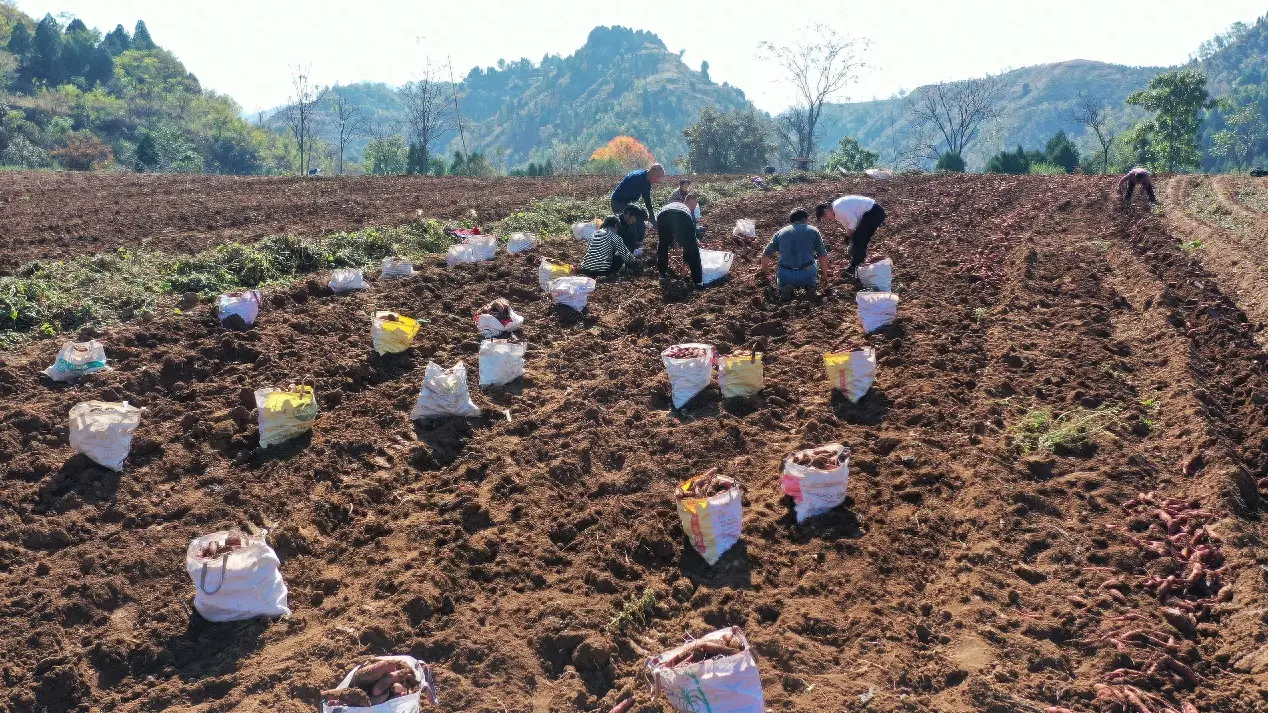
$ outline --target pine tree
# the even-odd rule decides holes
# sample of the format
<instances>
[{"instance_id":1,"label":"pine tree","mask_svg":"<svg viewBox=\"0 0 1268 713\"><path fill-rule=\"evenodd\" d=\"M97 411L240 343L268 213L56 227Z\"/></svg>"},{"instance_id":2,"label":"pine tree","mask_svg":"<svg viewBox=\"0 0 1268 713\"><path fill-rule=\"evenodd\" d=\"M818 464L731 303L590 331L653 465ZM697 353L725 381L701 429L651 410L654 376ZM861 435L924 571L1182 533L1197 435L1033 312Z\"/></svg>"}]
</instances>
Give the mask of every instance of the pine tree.
<instances>
[{"instance_id":1,"label":"pine tree","mask_svg":"<svg viewBox=\"0 0 1268 713\"><path fill-rule=\"evenodd\" d=\"M113 78L114 70L114 60L107 49L99 45L91 50L84 76L87 86L91 87L109 82Z\"/></svg>"},{"instance_id":2,"label":"pine tree","mask_svg":"<svg viewBox=\"0 0 1268 713\"><path fill-rule=\"evenodd\" d=\"M141 172L157 168L161 160L156 143L151 133L145 132L141 136L137 144L135 170Z\"/></svg>"},{"instance_id":3,"label":"pine tree","mask_svg":"<svg viewBox=\"0 0 1268 713\"><path fill-rule=\"evenodd\" d=\"M69 35L81 31L88 32L88 27L80 19L76 18L69 23L65 29L65 34Z\"/></svg>"},{"instance_id":4,"label":"pine tree","mask_svg":"<svg viewBox=\"0 0 1268 713\"><path fill-rule=\"evenodd\" d=\"M1045 147L1047 162L1065 169L1068 173L1072 173L1078 165L1080 158L1077 149L1062 129L1050 140Z\"/></svg>"},{"instance_id":5,"label":"pine tree","mask_svg":"<svg viewBox=\"0 0 1268 713\"><path fill-rule=\"evenodd\" d=\"M13 28L7 46L8 51L18 57L22 57L29 52L31 45L31 35L24 23L18 22Z\"/></svg>"},{"instance_id":6,"label":"pine tree","mask_svg":"<svg viewBox=\"0 0 1268 713\"><path fill-rule=\"evenodd\" d=\"M106 50L111 57L116 57L131 48L132 40L130 36L120 23L116 28L104 37L100 46Z\"/></svg>"},{"instance_id":7,"label":"pine tree","mask_svg":"<svg viewBox=\"0 0 1268 713\"><path fill-rule=\"evenodd\" d=\"M51 87L59 85L61 80L59 63L62 39L59 25L51 14L46 14L44 18L38 23L32 41L30 51L22 69L23 76L32 82L42 81Z\"/></svg>"},{"instance_id":8,"label":"pine tree","mask_svg":"<svg viewBox=\"0 0 1268 713\"><path fill-rule=\"evenodd\" d=\"M157 48L156 44L151 37L143 20L138 20L135 27L131 43L131 48L140 51L149 51Z\"/></svg>"},{"instance_id":9,"label":"pine tree","mask_svg":"<svg viewBox=\"0 0 1268 713\"><path fill-rule=\"evenodd\" d=\"M703 81L711 83L711 79L709 73L710 65L708 61L702 61L700 69Z\"/></svg>"}]
</instances>

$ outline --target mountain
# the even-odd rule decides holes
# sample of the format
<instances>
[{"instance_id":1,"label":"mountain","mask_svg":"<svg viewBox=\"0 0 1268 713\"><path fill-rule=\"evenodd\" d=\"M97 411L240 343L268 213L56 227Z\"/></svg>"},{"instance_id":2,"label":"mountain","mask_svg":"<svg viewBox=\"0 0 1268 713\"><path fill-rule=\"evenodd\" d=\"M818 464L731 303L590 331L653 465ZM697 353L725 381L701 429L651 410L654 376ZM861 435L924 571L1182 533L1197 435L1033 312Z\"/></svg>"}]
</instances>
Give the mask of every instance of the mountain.
<instances>
[{"instance_id":1,"label":"mountain","mask_svg":"<svg viewBox=\"0 0 1268 713\"><path fill-rule=\"evenodd\" d=\"M1013 147L1039 148L1060 129L1074 137L1082 137L1085 129L1068 117L1081 90L1122 113L1124 99L1128 94L1146 85L1150 79L1166 69L1157 67L1131 67L1084 60L1073 60L1060 63L1027 67L1007 72L998 77L1002 84L1001 117L984 124L980 135L968 148L965 157L971 170L981 170L989 156ZM831 105L825 108L819 145L825 152L833 149L843 136L854 136L863 145L880 154L882 164L895 165L914 127L906 96L876 101Z\"/></svg>"},{"instance_id":2,"label":"mountain","mask_svg":"<svg viewBox=\"0 0 1268 713\"><path fill-rule=\"evenodd\" d=\"M1202 145L1205 151L1204 171L1224 171L1268 165L1268 15L1251 24L1237 23L1227 32L1203 44L1191 65L1206 72L1208 76L1208 87L1212 95L1225 98L1228 105L1218 107L1209 112L1202 130ZM1232 145L1233 152L1220 151L1221 144Z\"/></svg>"}]
</instances>

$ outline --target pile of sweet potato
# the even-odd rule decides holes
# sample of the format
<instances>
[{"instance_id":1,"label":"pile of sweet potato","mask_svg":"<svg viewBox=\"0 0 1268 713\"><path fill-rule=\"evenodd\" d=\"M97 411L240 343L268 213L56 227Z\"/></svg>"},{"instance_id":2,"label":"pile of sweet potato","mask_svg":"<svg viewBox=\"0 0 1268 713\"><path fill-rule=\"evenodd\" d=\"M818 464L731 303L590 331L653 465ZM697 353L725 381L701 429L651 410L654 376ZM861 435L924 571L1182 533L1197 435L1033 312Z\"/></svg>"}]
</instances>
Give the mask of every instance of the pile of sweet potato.
<instances>
[{"instance_id":1,"label":"pile of sweet potato","mask_svg":"<svg viewBox=\"0 0 1268 713\"><path fill-rule=\"evenodd\" d=\"M840 466L841 462L849 456L849 449L844 449L838 452L835 448L822 447L800 452L793 456L792 461L795 465L822 470L831 470Z\"/></svg>"},{"instance_id":2,"label":"pile of sweet potato","mask_svg":"<svg viewBox=\"0 0 1268 713\"><path fill-rule=\"evenodd\" d=\"M739 484L733 479L718 474L718 469L714 468L708 471L700 477L693 480L686 490L680 488L675 492L678 500L692 500L710 497L727 492Z\"/></svg>"},{"instance_id":3,"label":"pile of sweet potato","mask_svg":"<svg viewBox=\"0 0 1268 713\"><path fill-rule=\"evenodd\" d=\"M669 668L673 668L703 662L718 657L726 657L740 653L746 649L740 637L734 634L727 634L719 639L699 640L692 642L662 664Z\"/></svg>"},{"instance_id":4,"label":"pile of sweet potato","mask_svg":"<svg viewBox=\"0 0 1268 713\"><path fill-rule=\"evenodd\" d=\"M380 704L395 698L420 692L422 684L413 668L405 661L393 659L373 659L363 664L356 672L350 686L322 691L320 696L329 705L337 705L353 707L366 707Z\"/></svg>"},{"instance_id":5,"label":"pile of sweet potato","mask_svg":"<svg viewBox=\"0 0 1268 713\"><path fill-rule=\"evenodd\" d=\"M207 559L218 557L242 548L246 546L244 537L235 534L227 536L223 543L213 542L209 543L203 547L200 553L201 557Z\"/></svg>"},{"instance_id":6,"label":"pile of sweet potato","mask_svg":"<svg viewBox=\"0 0 1268 713\"><path fill-rule=\"evenodd\" d=\"M665 358L678 359L693 359L703 357L707 355L707 350L699 347L694 347L676 346L667 350L664 354Z\"/></svg>"},{"instance_id":7,"label":"pile of sweet potato","mask_svg":"<svg viewBox=\"0 0 1268 713\"><path fill-rule=\"evenodd\" d=\"M504 298L499 298L482 307L476 315L488 314L499 320L503 324L508 324L511 320L511 306L508 300Z\"/></svg>"}]
</instances>

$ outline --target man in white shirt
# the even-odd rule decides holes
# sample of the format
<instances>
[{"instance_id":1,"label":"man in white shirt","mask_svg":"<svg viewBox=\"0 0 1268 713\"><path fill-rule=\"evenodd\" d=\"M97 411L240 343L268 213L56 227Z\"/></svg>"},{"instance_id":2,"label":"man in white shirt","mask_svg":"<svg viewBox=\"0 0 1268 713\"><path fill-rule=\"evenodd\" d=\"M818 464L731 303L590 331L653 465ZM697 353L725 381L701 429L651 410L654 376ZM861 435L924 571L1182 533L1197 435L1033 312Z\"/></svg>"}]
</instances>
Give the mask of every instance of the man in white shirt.
<instances>
[{"instance_id":1,"label":"man in white shirt","mask_svg":"<svg viewBox=\"0 0 1268 713\"><path fill-rule=\"evenodd\" d=\"M834 200L831 204L823 203L816 206L816 217L821 222L826 218L835 219L845 228L847 236L851 237L851 261L846 271L846 275L853 276L857 268L865 262L870 241L878 228L885 222L885 210L873 199L865 196L849 195Z\"/></svg>"},{"instance_id":2,"label":"man in white shirt","mask_svg":"<svg viewBox=\"0 0 1268 713\"><path fill-rule=\"evenodd\" d=\"M694 194L688 193L682 202L673 202L663 206L656 216L656 222L658 237L657 266L662 279L670 276L668 263L670 250L676 242L683 250L683 259L691 273L692 283L696 286L701 286L703 281L702 267L698 240L700 229L694 216L695 211L698 206L698 197Z\"/></svg>"}]
</instances>

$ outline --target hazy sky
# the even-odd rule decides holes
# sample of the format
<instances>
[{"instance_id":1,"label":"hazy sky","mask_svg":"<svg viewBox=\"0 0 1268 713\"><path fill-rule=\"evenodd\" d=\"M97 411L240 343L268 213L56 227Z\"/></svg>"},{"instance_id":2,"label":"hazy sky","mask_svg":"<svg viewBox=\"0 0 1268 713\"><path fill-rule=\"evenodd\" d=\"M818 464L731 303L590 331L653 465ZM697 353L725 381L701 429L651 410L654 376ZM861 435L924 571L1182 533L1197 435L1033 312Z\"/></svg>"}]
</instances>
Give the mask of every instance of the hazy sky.
<instances>
[{"instance_id":1,"label":"hazy sky","mask_svg":"<svg viewBox=\"0 0 1268 713\"><path fill-rule=\"evenodd\" d=\"M292 65L309 65L317 82L325 84L368 80L399 84L412 78L424 55L451 61L459 79L473 66L527 57L536 62L546 53L570 54L580 46L593 26L617 24L656 32L672 51L686 49L685 61L694 68L707 59L715 82L727 81L743 89L760 108L777 111L790 100L771 68L757 59L758 41L792 42L810 21L872 41L867 61L873 66L847 94L853 100L866 100L941 79L955 79L1029 65L1081 58L1133 65L1171 65L1186 61L1200 43L1237 21L1251 22L1268 10L1263 0L888 0L866 2L819 0L640 0L633 2L577 0L205 0L17 0L16 6L38 19L45 13L70 13L105 32L121 22L129 30L142 18L157 42L178 55L204 86L231 95L249 112L286 102Z\"/></svg>"}]
</instances>

